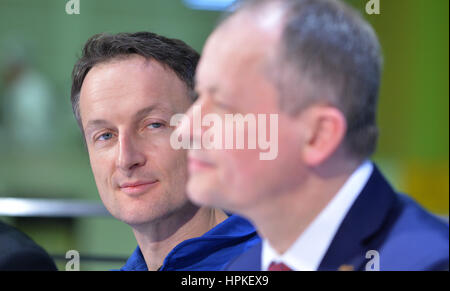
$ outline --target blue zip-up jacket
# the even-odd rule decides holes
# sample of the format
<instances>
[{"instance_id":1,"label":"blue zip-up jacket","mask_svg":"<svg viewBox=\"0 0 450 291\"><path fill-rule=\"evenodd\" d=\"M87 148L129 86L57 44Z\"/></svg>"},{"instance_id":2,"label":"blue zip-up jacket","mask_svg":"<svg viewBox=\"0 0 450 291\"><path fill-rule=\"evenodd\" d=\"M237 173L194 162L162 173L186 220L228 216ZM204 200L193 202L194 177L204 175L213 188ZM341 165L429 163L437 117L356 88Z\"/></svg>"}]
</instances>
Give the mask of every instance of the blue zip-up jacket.
<instances>
[{"instance_id":1,"label":"blue zip-up jacket","mask_svg":"<svg viewBox=\"0 0 450 291\"><path fill-rule=\"evenodd\" d=\"M233 259L261 241L254 227L245 219L237 215L232 215L200 237L189 239L180 243L168 254L159 270L162 271L220 271ZM147 266L139 246L138 246L120 271L148 271Z\"/></svg>"}]
</instances>

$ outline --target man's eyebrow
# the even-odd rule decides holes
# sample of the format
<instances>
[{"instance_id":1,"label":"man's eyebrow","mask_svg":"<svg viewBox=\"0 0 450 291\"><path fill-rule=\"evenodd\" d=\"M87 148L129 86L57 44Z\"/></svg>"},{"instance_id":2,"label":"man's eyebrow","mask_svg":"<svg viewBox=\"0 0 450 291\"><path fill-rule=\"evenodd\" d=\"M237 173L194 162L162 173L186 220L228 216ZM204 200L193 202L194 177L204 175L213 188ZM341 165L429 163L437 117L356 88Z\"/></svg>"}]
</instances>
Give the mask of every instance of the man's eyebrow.
<instances>
[{"instance_id":1,"label":"man's eyebrow","mask_svg":"<svg viewBox=\"0 0 450 291\"><path fill-rule=\"evenodd\" d=\"M159 104L154 104L139 110L134 116L135 119L139 119L155 111L158 112L167 113L171 113L171 110L170 110L164 106L163 106Z\"/></svg>"},{"instance_id":2,"label":"man's eyebrow","mask_svg":"<svg viewBox=\"0 0 450 291\"><path fill-rule=\"evenodd\" d=\"M216 86L212 86L210 87L204 88L203 90L205 91L210 95L214 95L219 91L217 87ZM199 91L202 91L198 89L201 89L197 87L196 86L195 90L198 95L199 93Z\"/></svg>"},{"instance_id":3,"label":"man's eyebrow","mask_svg":"<svg viewBox=\"0 0 450 291\"><path fill-rule=\"evenodd\" d=\"M138 112L134 114L134 119L138 120L139 119L149 114L154 111L165 113L170 113L170 110L159 104L154 104L139 110ZM85 132L89 131L89 129L97 127L106 126L111 125L109 124L111 123L106 120L101 119L98 119L94 120L90 120L86 125Z\"/></svg>"},{"instance_id":4,"label":"man's eyebrow","mask_svg":"<svg viewBox=\"0 0 450 291\"><path fill-rule=\"evenodd\" d=\"M86 131L93 127L97 127L102 126L109 125L109 122L105 120L99 119L95 120L90 120L87 124L85 130Z\"/></svg>"},{"instance_id":5,"label":"man's eyebrow","mask_svg":"<svg viewBox=\"0 0 450 291\"><path fill-rule=\"evenodd\" d=\"M217 87L214 86L212 87L207 88L208 93L212 95L214 95L219 91Z\"/></svg>"},{"instance_id":6,"label":"man's eyebrow","mask_svg":"<svg viewBox=\"0 0 450 291\"><path fill-rule=\"evenodd\" d=\"M207 92L207 93L209 97L215 104L224 109L231 111L235 110L235 108L232 103L229 102L222 98L221 99L221 94L223 94L219 89L219 87L215 86L211 86L203 89L205 90L203 91Z\"/></svg>"}]
</instances>

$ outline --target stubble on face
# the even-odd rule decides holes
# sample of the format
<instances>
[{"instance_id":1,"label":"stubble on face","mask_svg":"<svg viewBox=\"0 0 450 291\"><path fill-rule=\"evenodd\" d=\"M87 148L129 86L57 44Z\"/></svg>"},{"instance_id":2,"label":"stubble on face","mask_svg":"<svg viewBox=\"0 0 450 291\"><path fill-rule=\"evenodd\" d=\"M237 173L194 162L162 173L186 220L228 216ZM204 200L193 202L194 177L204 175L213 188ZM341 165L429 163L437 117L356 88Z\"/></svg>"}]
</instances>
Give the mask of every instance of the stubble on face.
<instances>
[{"instance_id":1,"label":"stubble on face","mask_svg":"<svg viewBox=\"0 0 450 291\"><path fill-rule=\"evenodd\" d=\"M173 72L154 61L150 61L138 56L133 56L128 58L113 61L95 66L87 75L82 87L80 101L81 116L84 128L91 120L101 120L105 122L92 130L85 129L86 139L93 173L101 199L113 216L131 225L138 225L164 218L189 203L185 194L185 184L187 180L186 159L185 152L173 150L169 143L170 134L173 130L169 125L170 118L173 114L183 112L188 108L191 102L185 85ZM129 187L126 194L121 187L128 183L139 182L156 182L153 186L147 187L139 194L139 187ZM150 109L142 113L145 108Z\"/></svg>"}]
</instances>

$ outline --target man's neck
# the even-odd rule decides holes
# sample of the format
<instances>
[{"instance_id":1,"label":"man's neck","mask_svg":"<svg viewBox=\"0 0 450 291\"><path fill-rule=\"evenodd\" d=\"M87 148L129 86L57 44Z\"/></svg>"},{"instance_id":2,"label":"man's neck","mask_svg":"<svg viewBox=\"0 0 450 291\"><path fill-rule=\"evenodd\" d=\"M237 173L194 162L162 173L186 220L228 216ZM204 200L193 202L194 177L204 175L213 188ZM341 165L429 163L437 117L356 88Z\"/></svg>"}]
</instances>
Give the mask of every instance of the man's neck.
<instances>
[{"instance_id":1,"label":"man's neck","mask_svg":"<svg viewBox=\"0 0 450 291\"><path fill-rule=\"evenodd\" d=\"M159 220L143 225L133 227L133 231L139 246L146 262L148 270L158 270L162 265L165 258L172 249L180 243L188 239L198 237L202 235L226 219L227 215L222 210L203 207L199 208L189 203L184 208L169 216Z\"/></svg>"},{"instance_id":2,"label":"man's neck","mask_svg":"<svg viewBox=\"0 0 450 291\"><path fill-rule=\"evenodd\" d=\"M256 226L260 235L264 238L268 240L270 244L280 255L287 251L296 240L307 228L332 199L357 167L357 164L346 169L342 168L337 171L328 172L324 175L315 173L311 174L297 189L288 193L280 193L276 195L256 209L251 210L249 214L247 215Z\"/></svg>"}]
</instances>

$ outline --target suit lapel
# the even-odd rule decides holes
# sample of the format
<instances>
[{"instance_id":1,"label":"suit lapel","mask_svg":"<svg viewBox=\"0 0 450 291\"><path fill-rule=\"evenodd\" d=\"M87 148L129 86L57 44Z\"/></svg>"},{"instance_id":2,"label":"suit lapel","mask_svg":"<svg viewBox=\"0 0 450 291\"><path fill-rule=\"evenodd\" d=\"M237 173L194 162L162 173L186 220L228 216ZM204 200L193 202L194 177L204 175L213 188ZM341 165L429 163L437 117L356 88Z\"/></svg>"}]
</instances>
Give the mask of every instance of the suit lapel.
<instances>
[{"instance_id":1,"label":"suit lapel","mask_svg":"<svg viewBox=\"0 0 450 291\"><path fill-rule=\"evenodd\" d=\"M372 249L376 249L381 242L380 240L383 236L380 231L386 232L386 228L381 227L388 221L391 214L391 209L395 206L396 196L392 188L384 178L378 169L374 165L374 170L366 185L347 214L337 232L319 267L319 270L333 270L346 269L363 270L368 259L366 259L366 252Z\"/></svg>"}]
</instances>

